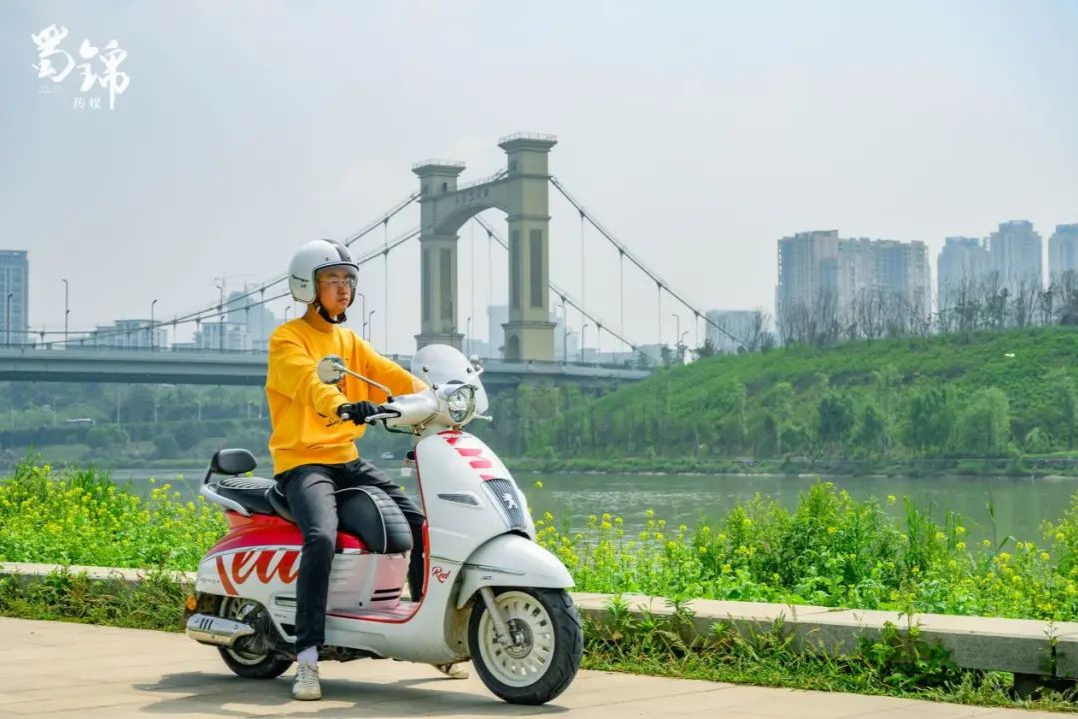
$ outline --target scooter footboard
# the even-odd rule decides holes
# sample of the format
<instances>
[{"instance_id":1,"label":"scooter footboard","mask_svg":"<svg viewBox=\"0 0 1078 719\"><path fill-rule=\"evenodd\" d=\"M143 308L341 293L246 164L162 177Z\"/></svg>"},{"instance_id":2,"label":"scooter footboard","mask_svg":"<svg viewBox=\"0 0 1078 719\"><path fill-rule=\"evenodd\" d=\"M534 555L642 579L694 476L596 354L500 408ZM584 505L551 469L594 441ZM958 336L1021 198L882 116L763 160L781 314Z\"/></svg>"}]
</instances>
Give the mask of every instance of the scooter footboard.
<instances>
[{"instance_id":1,"label":"scooter footboard","mask_svg":"<svg viewBox=\"0 0 1078 719\"><path fill-rule=\"evenodd\" d=\"M463 565L461 583L457 601L457 609L462 608L481 587L489 586L539 587L548 588L569 588L575 585L570 573L554 555L534 541L516 534L504 534L493 538L476 549Z\"/></svg>"}]
</instances>

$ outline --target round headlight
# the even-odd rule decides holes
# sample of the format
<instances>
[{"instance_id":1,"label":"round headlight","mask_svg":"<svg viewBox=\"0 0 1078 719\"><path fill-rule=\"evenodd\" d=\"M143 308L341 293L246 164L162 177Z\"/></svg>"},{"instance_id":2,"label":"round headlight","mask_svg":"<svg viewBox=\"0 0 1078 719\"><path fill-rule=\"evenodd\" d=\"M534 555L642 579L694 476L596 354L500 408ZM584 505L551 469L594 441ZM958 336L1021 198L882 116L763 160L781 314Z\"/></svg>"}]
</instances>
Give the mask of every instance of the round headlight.
<instances>
[{"instance_id":1,"label":"round headlight","mask_svg":"<svg viewBox=\"0 0 1078 719\"><path fill-rule=\"evenodd\" d=\"M468 420L474 412L475 408L475 388L469 385L463 385L447 395L447 407L449 416L452 421L457 424L462 424Z\"/></svg>"}]
</instances>

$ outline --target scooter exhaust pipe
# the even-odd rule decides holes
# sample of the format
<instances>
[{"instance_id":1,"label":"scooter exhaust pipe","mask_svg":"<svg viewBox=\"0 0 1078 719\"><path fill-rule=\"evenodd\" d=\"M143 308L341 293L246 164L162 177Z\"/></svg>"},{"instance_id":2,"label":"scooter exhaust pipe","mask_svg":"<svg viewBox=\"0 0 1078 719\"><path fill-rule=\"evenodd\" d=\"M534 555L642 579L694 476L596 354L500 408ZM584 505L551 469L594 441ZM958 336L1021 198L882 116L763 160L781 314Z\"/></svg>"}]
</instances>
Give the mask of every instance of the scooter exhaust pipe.
<instances>
[{"instance_id":1,"label":"scooter exhaust pipe","mask_svg":"<svg viewBox=\"0 0 1078 719\"><path fill-rule=\"evenodd\" d=\"M220 617L204 614L195 614L189 617L186 626L186 635L200 643L227 647L231 646L240 638L254 634L255 630L249 625Z\"/></svg>"}]
</instances>

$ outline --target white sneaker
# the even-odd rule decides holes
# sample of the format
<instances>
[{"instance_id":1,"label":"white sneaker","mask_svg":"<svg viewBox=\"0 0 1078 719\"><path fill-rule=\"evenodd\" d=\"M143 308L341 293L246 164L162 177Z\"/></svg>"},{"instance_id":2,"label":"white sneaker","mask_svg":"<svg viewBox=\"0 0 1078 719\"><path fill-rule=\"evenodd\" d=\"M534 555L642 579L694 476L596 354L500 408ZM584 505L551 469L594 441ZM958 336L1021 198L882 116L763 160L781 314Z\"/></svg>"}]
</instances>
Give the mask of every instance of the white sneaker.
<instances>
[{"instance_id":1,"label":"white sneaker","mask_svg":"<svg viewBox=\"0 0 1078 719\"><path fill-rule=\"evenodd\" d=\"M462 680L469 678L470 675L467 669L460 663L448 663L444 664L436 664L432 665L440 672L449 678Z\"/></svg>"},{"instance_id":2,"label":"white sneaker","mask_svg":"<svg viewBox=\"0 0 1078 719\"><path fill-rule=\"evenodd\" d=\"M319 681L317 665L306 662L299 662L297 668L292 691L293 698L297 700L317 700L321 699L321 693Z\"/></svg>"}]
</instances>

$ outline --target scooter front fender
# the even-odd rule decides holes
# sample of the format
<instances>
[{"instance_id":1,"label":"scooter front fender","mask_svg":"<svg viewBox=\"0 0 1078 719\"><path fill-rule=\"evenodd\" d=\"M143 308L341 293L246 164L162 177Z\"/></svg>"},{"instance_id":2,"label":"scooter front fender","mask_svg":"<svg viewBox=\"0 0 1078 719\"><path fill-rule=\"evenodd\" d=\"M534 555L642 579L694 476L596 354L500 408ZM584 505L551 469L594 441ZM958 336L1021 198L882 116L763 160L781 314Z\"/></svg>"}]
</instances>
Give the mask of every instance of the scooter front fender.
<instances>
[{"instance_id":1,"label":"scooter front fender","mask_svg":"<svg viewBox=\"0 0 1078 719\"><path fill-rule=\"evenodd\" d=\"M574 581L565 566L550 552L532 540L516 534L503 534L491 539L476 549L463 565L460 589L457 600L457 608L461 609L482 586L493 586L568 588L574 586Z\"/></svg>"}]
</instances>

